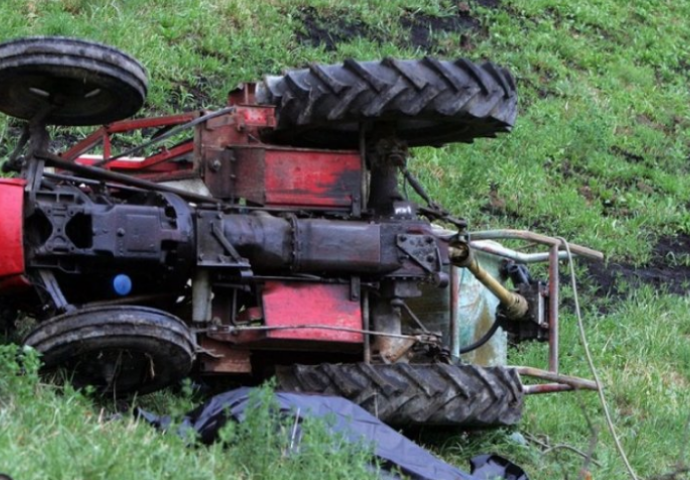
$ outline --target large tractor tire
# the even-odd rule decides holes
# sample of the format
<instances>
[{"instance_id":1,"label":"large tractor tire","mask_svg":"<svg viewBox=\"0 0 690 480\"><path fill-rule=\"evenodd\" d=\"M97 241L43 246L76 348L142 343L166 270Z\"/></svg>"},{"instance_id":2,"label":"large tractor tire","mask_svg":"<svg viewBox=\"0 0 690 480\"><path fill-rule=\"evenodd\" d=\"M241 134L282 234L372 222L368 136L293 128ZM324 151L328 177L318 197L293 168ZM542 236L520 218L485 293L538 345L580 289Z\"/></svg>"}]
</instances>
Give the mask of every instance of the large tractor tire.
<instances>
[{"instance_id":1,"label":"large tractor tire","mask_svg":"<svg viewBox=\"0 0 690 480\"><path fill-rule=\"evenodd\" d=\"M295 365L278 367L276 374L279 388L291 392L308 392L341 396L350 400L390 425L397 427L432 426L487 427L512 425L518 422L521 416L523 404L523 388L516 370L502 367L481 367L473 365L419 364L405 364L377 365L358 363L352 364Z\"/></svg>"},{"instance_id":2,"label":"large tractor tire","mask_svg":"<svg viewBox=\"0 0 690 480\"><path fill-rule=\"evenodd\" d=\"M306 69L288 71L284 76L268 76L257 87L256 98L259 103L276 105L277 129L268 134L268 141L298 146L358 149L361 124L368 125L369 130L393 130L398 138L406 140L410 146L437 145L452 142L470 142L479 137L494 137L497 133L510 131L517 115L517 94L514 79L507 70L488 62L478 65L464 59L445 61L427 57L421 60L403 60L387 59L375 62L359 62L347 59L342 65L312 65Z\"/></svg>"},{"instance_id":3,"label":"large tractor tire","mask_svg":"<svg viewBox=\"0 0 690 480\"><path fill-rule=\"evenodd\" d=\"M46 124L77 126L100 125L123 119L135 114L144 104L147 91L147 76L144 67L132 57L110 46L84 40L61 37L33 37L13 40L0 44L0 112L28 121L40 115Z\"/></svg>"},{"instance_id":4,"label":"large tractor tire","mask_svg":"<svg viewBox=\"0 0 690 480\"><path fill-rule=\"evenodd\" d=\"M52 318L36 326L25 339L24 344L33 347L42 354L43 372L48 374L58 369L65 369L72 383L77 387L91 386L101 393L116 396L123 396L153 392L183 379L191 369L195 356L195 343L193 333L182 320L164 311L140 306L114 306L82 309Z\"/></svg>"}]
</instances>

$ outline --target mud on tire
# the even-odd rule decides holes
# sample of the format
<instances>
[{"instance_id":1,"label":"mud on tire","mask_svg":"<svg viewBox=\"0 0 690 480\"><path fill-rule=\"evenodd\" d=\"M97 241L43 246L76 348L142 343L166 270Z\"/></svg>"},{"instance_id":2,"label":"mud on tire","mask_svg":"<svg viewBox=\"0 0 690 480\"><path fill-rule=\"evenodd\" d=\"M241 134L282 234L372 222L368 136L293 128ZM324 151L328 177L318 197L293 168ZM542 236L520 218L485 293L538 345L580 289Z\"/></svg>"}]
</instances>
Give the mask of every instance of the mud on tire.
<instances>
[{"instance_id":1,"label":"mud on tire","mask_svg":"<svg viewBox=\"0 0 690 480\"><path fill-rule=\"evenodd\" d=\"M390 425L398 427L422 426L427 425L469 427L486 427L512 425L518 422L521 416L524 396L519 376L515 370L503 367L481 367L473 365L411 364L375 365L359 363L349 364L298 365L278 367L276 374L279 388L294 392L309 392L342 396L357 404Z\"/></svg>"},{"instance_id":2,"label":"mud on tire","mask_svg":"<svg viewBox=\"0 0 690 480\"><path fill-rule=\"evenodd\" d=\"M478 65L464 59L445 61L428 57L421 60L405 60L387 59L375 62L359 62L347 59L342 65L312 65L306 69L288 71L284 76L268 76L257 87L257 102L276 106L278 128L266 139L272 142L304 146L331 148L358 148L360 122L385 123L396 129L398 137L406 140L410 146L437 145L452 142L470 142L477 137L494 137L497 133L510 131L517 115L517 94L514 79L508 71L489 62Z\"/></svg>"},{"instance_id":3,"label":"mud on tire","mask_svg":"<svg viewBox=\"0 0 690 480\"><path fill-rule=\"evenodd\" d=\"M134 58L112 47L91 41L64 37L31 37L11 40L0 44L0 112L17 118L29 120L49 107L53 108L44 120L48 124L74 126L100 125L127 118L135 113L143 106L147 91L147 75L143 66Z\"/></svg>"},{"instance_id":4,"label":"mud on tire","mask_svg":"<svg viewBox=\"0 0 690 480\"><path fill-rule=\"evenodd\" d=\"M33 347L42 354L43 373L49 374L62 367L68 371L71 382L77 387L92 386L99 393L121 396L153 392L183 379L191 369L195 358L195 340L189 327L180 319L164 311L140 306L106 306L81 309L52 318L38 324L24 339L24 344Z\"/></svg>"}]
</instances>

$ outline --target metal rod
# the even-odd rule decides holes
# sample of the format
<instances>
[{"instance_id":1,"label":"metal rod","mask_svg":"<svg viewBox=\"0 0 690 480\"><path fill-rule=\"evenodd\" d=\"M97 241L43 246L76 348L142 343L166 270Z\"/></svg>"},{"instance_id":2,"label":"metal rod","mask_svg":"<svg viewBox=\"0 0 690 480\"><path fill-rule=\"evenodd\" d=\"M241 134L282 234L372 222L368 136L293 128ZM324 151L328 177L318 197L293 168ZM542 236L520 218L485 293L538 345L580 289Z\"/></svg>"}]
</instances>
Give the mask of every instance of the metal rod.
<instances>
[{"instance_id":1,"label":"metal rod","mask_svg":"<svg viewBox=\"0 0 690 480\"><path fill-rule=\"evenodd\" d=\"M532 385L523 386L523 391L525 395L544 394L549 393L553 393L576 390L575 388L569 385L557 383L550 383L546 384Z\"/></svg>"},{"instance_id":2,"label":"metal rod","mask_svg":"<svg viewBox=\"0 0 690 480\"><path fill-rule=\"evenodd\" d=\"M596 382L586 379L556 373L532 367L524 366L516 366L512 367L506 367L515 370L522 376L525 376L569 386L575 389L598 390Z\"/></svg>"},{"instance_id":3,"label":"metal rod","mask_svg":"<svg viewBox=\"0 0 690 480\"><path fill-rule=\"evenodd\" d=\"M479 231L470 233L470 238L472 241L479 240L521 239L552 246L554 245L561 246L561 241L555 238L522 230L503 229L499 230ZM573 244L569 244L571 248L572 253L588 258L596 260L604 260L603 253L589 248Z\"/></svg>"},{"instance_id":4,"label":"metal rod","mask_svg":"<svg viewBox=\"0 0 690 480\"><path fill-rule=\"evenodd\" d=\"M112 157L103 160L94 164L95 167L101 167L111 162L121 158L129 156L155 144L159 143L185 130L193 127L203 122L222 115L234 112L236 108L231 106L201 116L184 124L176 126L164 134L157 137L132 148Z\"/></svg>"},{"instance_id":5,"label":"metal rod","mask_svg":"<svg viewBox=\"0 0 690 480\"><path fill-rule=\"evenodd\" d=\"M550 257L550 252L526 253L507 248L495 242L491 241L479 240L481 241L470 241L470 245L473 249L506 258L522 264L538 263L548 261ZM567 252L563 251L559 251L559 259L564 260L568 258Z\"/></svg>"},{"instance_id":6,"label":"metal rod","mask_svg":"<svg viewBox=\"0 0 690 480\"><path fill-rule=\"evenodd\" d=\"M43 151L35 154L36 157L47 161L59 168L87 176L93 178L112 181L149 190L173 193L192 201L203 203L222 203L218 199L198 194L141 179L130 175L122 174L99 168L87 166L65 161L60 157L48 152Z\"/></svg>"},{"instance_id":7,"label":"metal rod","mask_svg":"<svg viewBox=\"0 0 690 480\"><path fill-rule=\"evenodd\" d=\"M450 285L449 314L450 346L451 356L454 358L459 358L460 354L460 328L457 309L458 305L459 287L458 268L452 265L450 267Z\"/></svg>"},{"instance_id":8,"label":"metal rod","mask_svg":"<svg viewBox=\"0 0 690 480\"><path fill-rule=\"evenodd\" d=\"M369 296L369 292L365 290L362 293L362 312L363 330L368 331L370 328ZM368 364L371 363L371 359L372 355L371 350L371 342L370 338L368 334L364 334L364 353L363 361Z\"/></svg>"},{"instance_id":9,"label":"metal rod","mask_svg":"<svg viewBox=\"0 0 690 480\"><path fill-rule=\"evenodd\" d=\"M309 324L297 325L289 326L285 325L279 326L248 326L226 327L221 329L217 328L211 328L208 330L217 333L228 333L232 334L247 331L272 331L293 330L308 329L325 330L340 331L352 333L359 333L365 335L371 335L419 341L422 337L418 336L414 336L376 331L344 327L340 327L325 325Z\"/></svg>"},{"instance_id":10,"label":"metal rod","mask_svg":"<svg viewBox=\"0 0 690 480\"><path fill-rule=\"evenodd\" d=\"M361 168L360 197L359 201L360 205L359 212L363 211L366 207L368 203L368 174L366 154L367 151L366 146L366 126L364 122L359 122L359 151Z\"/></svg>"},{"instance_id":11,"label":"metal rod","mask_svg":"<svg viewBox=\"0 0 690 480\"><path fill-rule=\"evenodd\" d=\"M79 307L82 308L99 307L117 305L140 304L152 301L168 299L182 296L178 294L156 294L132 296L109 300L91 302L83 304Z\"/></svg>"},{"instance_id":12,"label":"metal rod","mask_svg":"<svg viewBox=\"0 0 690 480\"><path fill-rule=\"evenodd\" d=\"M44 172L43 175L46 178L68 182L89 185L101 185L105 184L106 187L111 188L119 188L119 189L137 192L143 192L147 191L137 187L122 185L117 185L112 183L81 177L69 175L65 175L48 172Z\"/></svg>"},{"instance_id":13,"label":"metal rod","mask_svg":"<svg viewBox=\"0 0 690 480\"><path fill-rule=\"evenodd\" d=\"M559 364L559 273L558 269L559 261L558 255L560 245L553 245L550 250L549 271L549 303L548 307L549 311L549 370L558 374Z\"/></svg>"}]
</instances>

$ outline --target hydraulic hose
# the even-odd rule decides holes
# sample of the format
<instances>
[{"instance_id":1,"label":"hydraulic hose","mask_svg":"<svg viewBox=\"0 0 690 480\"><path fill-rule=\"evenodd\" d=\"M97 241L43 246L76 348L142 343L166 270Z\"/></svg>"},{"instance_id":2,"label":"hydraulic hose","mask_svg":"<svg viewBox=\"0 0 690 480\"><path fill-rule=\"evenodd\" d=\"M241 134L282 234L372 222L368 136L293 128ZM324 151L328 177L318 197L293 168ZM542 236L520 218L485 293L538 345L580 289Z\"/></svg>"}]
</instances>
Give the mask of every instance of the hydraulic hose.
<instances>
[{"instance_id":1,"label":"hydraulic hose","mask_svg":"<svg viewBox=\"0 0 690 480\"><path fill-rule=\"evenodd\" d=\"M499 320L495 320L491 327L489 329L481 338L469 345L464 347L460 347L460 354L465 354L477 349L481 347L487 343L493 336L499 328Z\"/></svg>"}]
</instances>

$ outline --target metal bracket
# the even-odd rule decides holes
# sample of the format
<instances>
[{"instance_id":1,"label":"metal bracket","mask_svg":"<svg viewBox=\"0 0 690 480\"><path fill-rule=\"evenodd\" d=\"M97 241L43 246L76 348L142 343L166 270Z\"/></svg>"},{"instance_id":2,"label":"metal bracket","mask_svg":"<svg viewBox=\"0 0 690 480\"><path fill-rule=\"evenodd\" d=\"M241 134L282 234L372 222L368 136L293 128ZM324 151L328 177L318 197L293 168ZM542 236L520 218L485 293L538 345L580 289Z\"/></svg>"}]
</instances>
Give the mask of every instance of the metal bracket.
<instances>
[{"instance_id":1,"label":"metal bracket","mask_svg":"<svg viewBox=\"0 0 690 480\"><path fill-rule=\"evenodd\" d=\"M428 235L421 235L399 234L396 238L397 247L409 256L413 260L418 263L421 267L429 273L433 273L438 271L440 267L439 263L440 255L434 236Z\"/></svg>"},{"instance_id":2,"label":"metal bracket","mask_svg":"<svg viewBox=\"0 0 690 480\"><path fill-rule=\"evenodd\" d=\"M251 266L248 260L240 255L239 253L227 239L224 234L222 226L223 216L222 212L212 211L199 211L197 214L197 265L200 267L214 267L233 268L238 269L241 276L246 277L252 275Z\"/></svg>"},{"instance_id":3,"label":"metal bracket","mask_svg":"<svg viewBox=\"0 0 690 480\"><path fill-rule=\"evenodd\" d=\"M54 275L51 271L42 269L38 272L43 283L46 291L50 296L58 312L65 312L70 310L70 305L64 296Z\"/></svg>"}]
</instances>

